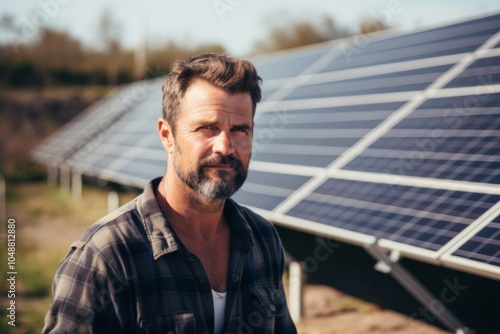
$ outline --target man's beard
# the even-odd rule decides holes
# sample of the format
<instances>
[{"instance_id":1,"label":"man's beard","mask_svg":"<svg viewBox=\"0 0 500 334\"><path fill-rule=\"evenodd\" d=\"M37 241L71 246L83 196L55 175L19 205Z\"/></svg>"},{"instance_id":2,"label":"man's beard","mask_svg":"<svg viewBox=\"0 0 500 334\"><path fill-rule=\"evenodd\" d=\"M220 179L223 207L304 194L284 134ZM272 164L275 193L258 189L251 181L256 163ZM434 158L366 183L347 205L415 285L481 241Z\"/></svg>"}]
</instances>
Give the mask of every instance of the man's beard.
<instances>
[{"instance_id":1,"label":"man's beard","mask_svg":"<svg viewBox=\"0 0 500 334\"><path fill-rule=\"evenodd\" d=\"M240 160L232 156L221 156L217 155L202 159L196 168L192 170L183 169L179 163L181 160L181 154L177 145L173 163L174 169L179 179L197 194L204 198L207 202L220 199L226 199L232 196L242 186L246 179L248 166L244 166ZM233 173L223 170L218 170L217 174L221 180L215 180L204 174L204 167L212 166L214 165L228 165L232 167ZM234 177L230 174L234 173Z\"/></svg>"}]
</instances>

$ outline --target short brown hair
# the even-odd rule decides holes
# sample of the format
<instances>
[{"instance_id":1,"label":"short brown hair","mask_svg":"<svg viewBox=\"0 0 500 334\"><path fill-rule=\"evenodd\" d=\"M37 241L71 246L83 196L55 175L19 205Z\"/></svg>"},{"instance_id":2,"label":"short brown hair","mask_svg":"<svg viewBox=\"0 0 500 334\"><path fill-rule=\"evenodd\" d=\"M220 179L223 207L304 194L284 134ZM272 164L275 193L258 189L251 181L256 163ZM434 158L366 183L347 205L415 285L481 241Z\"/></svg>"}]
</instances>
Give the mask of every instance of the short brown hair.
<instances>
[{"instance_id":1,"label":"short brown hair","mask_svg":"<svg viewBox=\"0 0 500 334\"><path fill-rule=\"evenodd\" d=\"M162 109L163 118L170 124L174 133L178 117L180 101L186 92L193 78L201 78L231 94L235 93L248 92L252 98L253 116L255 113L256 105L261 99L261 90L259 84L263 81L258 75L254 66L249 61L229 57L222 54L216 54L206 53L180 61L174 64L162 88L163 92Z\"/></svg>"}]
</instances>

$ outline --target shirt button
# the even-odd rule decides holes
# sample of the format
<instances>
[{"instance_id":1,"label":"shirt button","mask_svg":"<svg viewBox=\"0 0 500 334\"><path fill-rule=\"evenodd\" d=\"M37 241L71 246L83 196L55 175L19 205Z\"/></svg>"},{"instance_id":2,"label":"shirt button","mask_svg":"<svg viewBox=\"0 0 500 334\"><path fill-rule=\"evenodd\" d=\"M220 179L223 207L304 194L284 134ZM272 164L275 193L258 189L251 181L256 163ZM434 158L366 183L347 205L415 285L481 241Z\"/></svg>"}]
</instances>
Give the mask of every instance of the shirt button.
<instances>
[{"instance_id":1,"label":"shirt button","mask_svg":"<svg viewBox=\"0 0 500 334\"><path fill-rule=\"evenodd\" d=\"M205 278L201 278L200 280L199 278L199 282L202 284L205 284L207 280Z\"/></svg>"},{"instance_id":2,"label":"shirt button","mask_svg":"<svg viewBox=\"0 0 500 334\"><path fill-rule=\"evenodd\" d=\"M232 276L232 280L235 282L240 280L240 276L236 274L233 274Z\"/></svg>"}]
</instances>

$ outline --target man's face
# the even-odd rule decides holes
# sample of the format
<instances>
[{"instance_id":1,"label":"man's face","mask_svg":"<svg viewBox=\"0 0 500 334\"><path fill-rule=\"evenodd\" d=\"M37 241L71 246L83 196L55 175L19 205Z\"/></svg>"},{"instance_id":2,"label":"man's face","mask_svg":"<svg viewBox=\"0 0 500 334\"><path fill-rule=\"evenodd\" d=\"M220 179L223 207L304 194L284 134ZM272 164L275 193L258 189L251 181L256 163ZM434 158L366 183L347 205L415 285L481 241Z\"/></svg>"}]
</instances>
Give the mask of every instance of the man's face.
<instances>
[{"instance_id":1,"label":"man's face","mask_svg":"<svg viewBox=\"0 0 500 334\"><path fill-rule=\"evenodd\" d=\"M201 79L194 79L181 101L180 110L175 132L175 147L172 156L175 173L180 180L197 194L208 201L228 198L240 188L246 179L251 154L253 130L252 101L249 93L230 94Z\"/></svg>"}]
</instances>

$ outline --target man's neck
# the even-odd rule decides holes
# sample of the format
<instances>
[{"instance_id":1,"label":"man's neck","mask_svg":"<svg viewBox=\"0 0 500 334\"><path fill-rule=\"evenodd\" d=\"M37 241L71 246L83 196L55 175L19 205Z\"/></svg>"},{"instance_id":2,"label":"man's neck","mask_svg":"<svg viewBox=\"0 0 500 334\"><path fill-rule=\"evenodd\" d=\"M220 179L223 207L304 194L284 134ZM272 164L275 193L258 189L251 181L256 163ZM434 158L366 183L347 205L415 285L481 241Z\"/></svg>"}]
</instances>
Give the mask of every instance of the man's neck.
<instances>
[{"instance_id":1,"label":"man's neck","mask_svg":"<svg viewBox=\"0 0 500 334\"><path fill-rule=\"evenodd\" d=\"M172 180L164 176L159 184L156 192L157 200L170 225L173 227L177 234L184 234L194 238L208 242L214 238L222 226L223 222L223 211L225 199L219 200L208 203L202 199L184 184L177 184L176 180Z\"/></svg>"}]
</instances>

